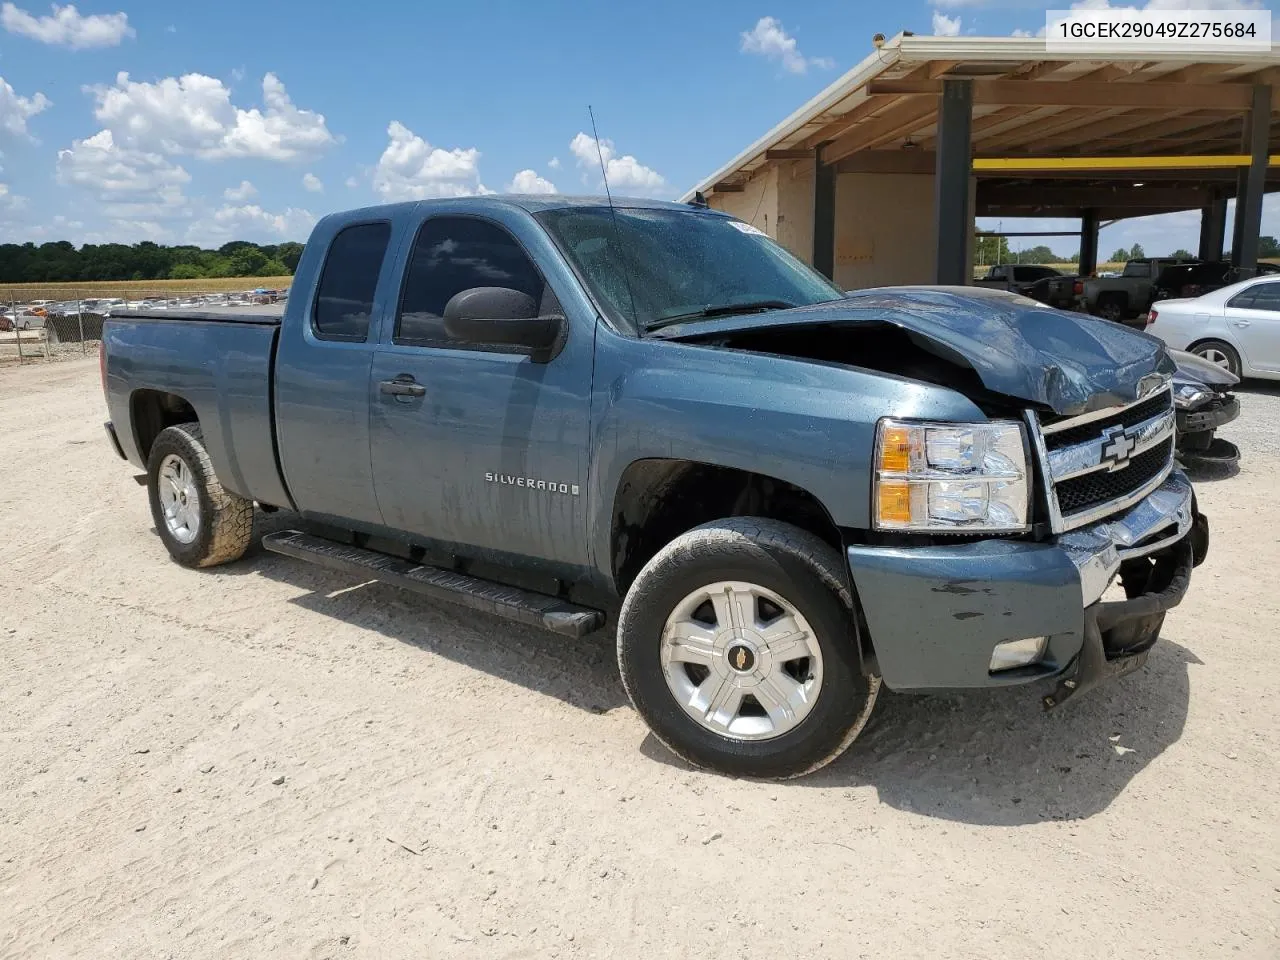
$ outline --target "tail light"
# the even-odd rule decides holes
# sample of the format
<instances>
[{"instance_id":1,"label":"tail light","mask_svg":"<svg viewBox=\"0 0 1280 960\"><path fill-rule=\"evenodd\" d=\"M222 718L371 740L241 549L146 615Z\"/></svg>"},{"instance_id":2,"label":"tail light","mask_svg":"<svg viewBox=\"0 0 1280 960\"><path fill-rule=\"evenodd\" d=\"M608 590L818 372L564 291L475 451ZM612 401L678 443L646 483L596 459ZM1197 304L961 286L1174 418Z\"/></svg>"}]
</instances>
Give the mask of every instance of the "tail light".
<instances>
[{"instance_id":1,"label":"tail light","mask_svg":"<svg viewBox=\"0 0 1280 960\"><path fill-rule=\"evenodd\" d=\"M1153 308L1148 311L1146 326L1150 326L1155 323L1159 312Z\"/></svg>"},{"instance_id":2,"label":"tail light","mask_svg":"<svg viewBox=\"0 0 1280 960\"><path fill-rule=\"evenodd\" d=\"M1084 285L1083 280L1078 279L1073 282L1073 294L1078 295L1082 295L1084 291Z\"/></svg>"}]
</instances>

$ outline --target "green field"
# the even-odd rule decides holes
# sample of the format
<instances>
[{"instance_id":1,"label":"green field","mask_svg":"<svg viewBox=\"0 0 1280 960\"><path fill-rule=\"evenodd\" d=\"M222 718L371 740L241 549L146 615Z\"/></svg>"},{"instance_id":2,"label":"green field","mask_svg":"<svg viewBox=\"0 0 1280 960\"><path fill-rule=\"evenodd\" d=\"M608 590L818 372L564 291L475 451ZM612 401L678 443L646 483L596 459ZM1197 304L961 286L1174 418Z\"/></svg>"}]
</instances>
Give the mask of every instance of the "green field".
<instances>
[{"instance_id":1,"label":"green field","mask_svg":"<svg viewBox=\"0 0 1280 960\"><path fill-rule=\"evenodd\" d=\"M97 281L15 284L0 284L0 302L28 302L32 300L54 300L61 301L78 299L120 297L134 299L152 295L177 297L193 294L237 292L259 288L278 289L289 286L293 278L289 276L179 280Z\"/></svg>"}]
</instances>

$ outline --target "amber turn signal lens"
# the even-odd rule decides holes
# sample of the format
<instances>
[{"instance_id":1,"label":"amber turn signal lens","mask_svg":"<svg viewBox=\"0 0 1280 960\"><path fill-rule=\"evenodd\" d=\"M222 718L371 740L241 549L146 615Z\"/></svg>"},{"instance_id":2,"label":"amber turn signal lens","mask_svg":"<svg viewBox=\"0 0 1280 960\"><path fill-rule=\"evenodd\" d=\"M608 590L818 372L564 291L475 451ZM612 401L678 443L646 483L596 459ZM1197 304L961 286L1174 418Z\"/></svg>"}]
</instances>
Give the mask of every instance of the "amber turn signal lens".
<instances>
[{"instance_id":1,"label":"amber turn signal lens","mask_svg":"<svg viewBox=\"0 0 1280 960\"><path fill-rule=\"evenodd\" d=\"M908 524L911 520L911 491L910 484L904 482L882 481L878 485L879 509L879 523L884 524Z\"/></svg>"},{"instance_id":2,"label":"amber turn signal lens","mask_svg":"<svg viewBox=\"0 0 1280 960\"><path fill-rule=\"evenodd\" d=\"M884 430L882 435L879 470L887 472L908 472L910 468L910 446L911 432L908 428L896 427L889 427Z\"/></svg>"}]
</instances>

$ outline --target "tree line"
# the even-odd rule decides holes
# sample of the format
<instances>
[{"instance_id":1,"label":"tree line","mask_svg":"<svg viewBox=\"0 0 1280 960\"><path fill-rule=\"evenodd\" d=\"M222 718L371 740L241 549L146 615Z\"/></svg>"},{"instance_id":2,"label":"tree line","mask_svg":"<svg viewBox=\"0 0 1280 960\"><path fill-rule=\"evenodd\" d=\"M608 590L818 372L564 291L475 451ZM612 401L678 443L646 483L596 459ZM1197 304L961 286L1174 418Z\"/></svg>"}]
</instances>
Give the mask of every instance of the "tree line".
<instances>
[{"instance_id":1,"label":"tree line","mask_svg":"<svg viewBox=\"0 0 1280 960\"><path fill-rule=\"evenodd\" d=\"M1040 245L1017 251L1011 250L1006 237L993 235L979 230L976 234L975 260L982 264L1008 263L1029 264L1079 263L1079 251L1074 252L1069 256L1061 256L1046 245ZM1141 244L1136 243L1130 248L1117 248L1106 262L1120 263L1148 256ZM1259 257L1265 259L1280 258L1280 241L1270 236L1262 236L1259 240ZM1178 249L1169 254L1170 258L1193 259L1195 255L1184 249ZM1230 250L1224 254L1224 259L1230 259Z\"/></svg>"},{"instance_id":2,"label":"tree line","mask_svg":"<svg viewBox=\"0 0 1280 960\"><path fill-rule=\"evenodd\" d=\"M233 241L213 250L192 246L167 246L148 241L132 244L86 244L78 248L68 241L0 245L0 283L25 283L130 280L191 279L234 277L266 277L292 275L301 256L304 244L293 242L271 245L260 245L245 241Z\"/></svg>"}]
</instances>

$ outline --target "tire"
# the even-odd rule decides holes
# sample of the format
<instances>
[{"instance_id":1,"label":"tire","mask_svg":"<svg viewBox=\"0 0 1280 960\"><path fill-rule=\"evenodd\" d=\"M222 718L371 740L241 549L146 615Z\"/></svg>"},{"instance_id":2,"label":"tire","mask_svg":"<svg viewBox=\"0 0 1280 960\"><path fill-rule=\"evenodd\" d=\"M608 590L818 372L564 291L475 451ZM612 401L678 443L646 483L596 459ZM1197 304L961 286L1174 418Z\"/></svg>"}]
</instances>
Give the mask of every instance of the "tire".
<instances>
[{"instance_id":1,"label":"tire","mask_svg":"<svg viewBox=\"0 0 1280 960\"><path fill-rule=\"evenodd\" d=\"M148 494L155 527L168 552L180 564L192 568L210 567L240 559L251 542L253 530L253 502L227 491L217 478L204 445L199 423L183 423L164 429L153 443L148 460ZM178 506L174 522L166 518L166 502ZM177 496L176 502L170 500L171 492ZM189 522L183 524L175 521L183 518Z\"/></svg>"},{"instance_id":2,"label":"tire","mask_svg":"<svg viewBox=\"0 0 1280 960\"><path fill-rule=\"evenodd\" d=\"M1237 377L1242 377L1242 364L1238 351L1228 343L1218 340L1208 340L1194 345L1189 351L1195 355L1226 368Z\"/></svg>"},{"instance_id":3,"label":"tire","mask_svg":"<svg viewBox=\"0 0 1280 960\"><path fill-rule=\"evenodd\" d=\"M629 699L659 741L689 764L734 776L776 779L796 778L821 768L843 753L866 725L877 696L880 680L862 675L854 600L836 552L816 536L788 524L763 518L735 518L707 523L673 540L646 564L628 591L620 612L617 631L619 670ZM799 637L814 656L778 664L791 680L784 679L774 667L766 632L782 623L774 614L788 615L788 607L803 630L770 641L780 652L787 639ZM707 624L706 665L677 663L677 621L685 626ZM722 689L727 677L741 701L730 723L711 724L712 709L695 719L706 699L717 700L703 691ZM734 602L749 586L757 595L747 608L758 614L743 632L725 622L716 601L742 611ZM767 711L765 693L797 691L812 688L790 717L772 698L773 711ZM741 641L748 636L757 644L744 653ZM715 588L699 606L699 593L714 584ZM752 670L773 678L760 684Z\"/></svg>"},{"instance_id":4,"label":"tire","mask_svg":"<svg viewBox=\"0 0 1280 960\"><path fill-rule=\"evenodd\" d=\"M1116 295L1104 295L1098 299L1097 308L1097 314L1102 318L1114 322L1123 323L1127 313L1124 299Z\"/></svg>"}]
</instances>

